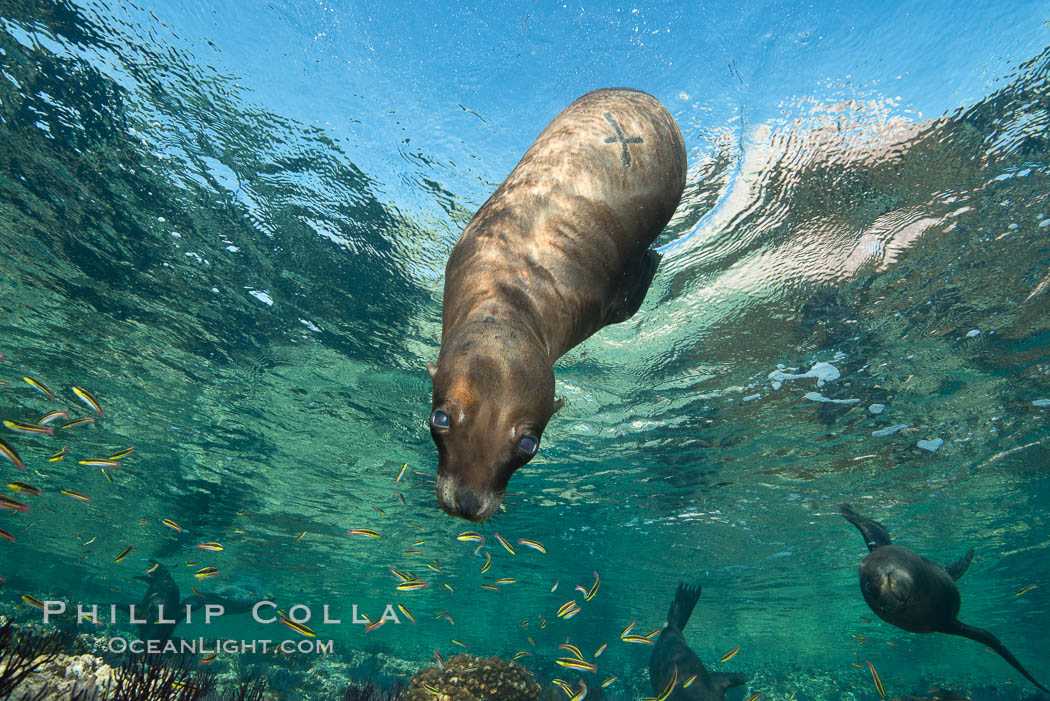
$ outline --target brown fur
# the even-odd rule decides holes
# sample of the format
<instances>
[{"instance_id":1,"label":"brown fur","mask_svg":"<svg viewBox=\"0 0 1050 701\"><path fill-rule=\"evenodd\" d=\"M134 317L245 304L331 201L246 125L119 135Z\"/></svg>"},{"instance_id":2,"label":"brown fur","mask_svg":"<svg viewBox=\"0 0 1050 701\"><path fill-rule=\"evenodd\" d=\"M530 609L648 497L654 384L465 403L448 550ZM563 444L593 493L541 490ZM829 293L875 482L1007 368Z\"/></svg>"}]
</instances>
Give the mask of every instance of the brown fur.
<instances>
[{"instance_id":1,"label":"brown fur","mask_svg":"<svg viewBox=\"0 0 1050 701\"><path fill-rule=\"evenodd\" d=\"M642 301L658 259L645 253L672 215L684 189L686 158L683 138L672 117L653 96L633 90L597 90L581 97L557 116L530 147L514 170L469 222L451 254L446 267L441 351L436 366L429 365L434 387L433 408L449 414L451 428L431 431L439 450L438 495L442 507L451 514L478 521L487 519L497 508L511 474L529 459L516 448L523 434L539 437L561 402L554 399L554 361L607 324L628 319Z\"/></svg>"}]
</instances>

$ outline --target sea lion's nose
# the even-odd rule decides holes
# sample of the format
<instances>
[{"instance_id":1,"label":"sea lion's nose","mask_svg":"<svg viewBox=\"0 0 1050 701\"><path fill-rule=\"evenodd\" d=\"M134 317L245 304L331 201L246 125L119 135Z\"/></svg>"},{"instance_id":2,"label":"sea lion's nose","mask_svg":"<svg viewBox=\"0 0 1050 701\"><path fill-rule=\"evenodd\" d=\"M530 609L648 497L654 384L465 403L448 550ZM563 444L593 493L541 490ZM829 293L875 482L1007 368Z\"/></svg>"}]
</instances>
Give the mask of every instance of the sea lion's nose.
<instances>
[{"instance_id":1,"label":"sea lion's nose","mask_svg":"<svg viewBox=\"0 0 1050 701\"><path fill-rule=\"evenodd\" d=\"M466 487L458 487L455 493L456 509L461 517L473 521L483 520L481 514L483 508L481 500L473 489Z\"/></svg>"}]
</instances>

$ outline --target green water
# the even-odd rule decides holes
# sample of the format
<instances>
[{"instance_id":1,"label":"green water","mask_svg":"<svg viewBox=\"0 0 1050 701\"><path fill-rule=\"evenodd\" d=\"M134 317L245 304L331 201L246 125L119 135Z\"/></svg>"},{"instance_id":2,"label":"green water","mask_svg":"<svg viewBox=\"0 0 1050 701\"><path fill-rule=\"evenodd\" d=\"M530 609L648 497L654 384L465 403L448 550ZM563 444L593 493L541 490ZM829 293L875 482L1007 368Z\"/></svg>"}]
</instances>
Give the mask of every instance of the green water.
<instances>
[{"instance_id":1,"label":"green water","mask_svg":"<svg viewBox=\"0 0 1050 701\"><path fill-rule=\"evenodd\" d=\"M932 684L984 690L985 698L1020 698L1035 691L1005 662L964 638L913 635L879 622L860 598L856 572L865 544L836 510L843 500L886 524L896 541L946 565L974 546L975 561L961 583L963 621L993 630L1038 679L1048 681L1050 430L1050 264L1046 54L1016 68L981 102L930 121L864 102L798 109L751 131L682 125L692 143L686 199L661 239L665 258L640 314L578 346L557 365L558 394L567 400L544 434L542 454L512 478L506 511L479 528L443 515L433 494L436 454L426 427L431 388L424 364L439 352L443 263L462 226L502 176L486 172L457 192L442 165L417 158L421 207L397 198L381 170L365 171L324 127L265 111L233 76L169 44L131 45L121 26L105 27L92 12L44 3L4 3L0 24L0 307L0 414L29 421L59 407L89 417L70 387L89 388L106 413L93 424L37 437L4 433L30 467L24 474L4 462L5 475L43 488L28 514L0 512L0 526L17 537L0 545L0 610L22 623L41 619L20 596L102 604L137 602L148 557L170 568L185 595L192 586L312 606L318 639L333 640L334 654L248 660L280 671L286 689L339 663L386 680L431 665L435 652L510 656L522 650L539 677L579 678L552 663L567 638L588 654L607 642L597 677L619 676L603 698L637 698L648 693L648 647L618 641L632 619L641 633L660 628L678 581L699 582L705 588L687 636L709 668L747 673L752 682L728 697L877 699L864 659L876 664L891 696L922 692ZM218 624L179 628L183 638L298 638L289 631L228 616ZM417 618L367 633L349 622L352 603L372 619L399 602ZM592 585L596 571L601 589L571 621L556 617L558 607ZM774 390L773 371L803 374L820 361L839 372L835 380L787 379ZM136 447L109 475L76 462L127 447ZM456 535L469 528L485 534L491 569ZM431 585L421 591L399 592L391 568L412 571ZM512 556L492 536L542 541L546 555L520 545ZM344 623L324 626L316 618L327 603ZM51 402L21 379L27 374L57 394ZM134 637L134 628L122 622L100 633ZM493 592L480 586L502 576L518 580ZM207 564L220 575L197 583L192 573ZM195 549L204 540L223 543L220 554ZM350 528L374 529L379 539L347 535ZM741 652L724 666L717 657L738 645ZM91 503L70 500L60 489L81 491ZM70 454L60 463L46 459L65 444ZM901 423L908 427L884 437L872 433ZM942 439L935 452L917 444Z\"/></svg>"}]
</instances>

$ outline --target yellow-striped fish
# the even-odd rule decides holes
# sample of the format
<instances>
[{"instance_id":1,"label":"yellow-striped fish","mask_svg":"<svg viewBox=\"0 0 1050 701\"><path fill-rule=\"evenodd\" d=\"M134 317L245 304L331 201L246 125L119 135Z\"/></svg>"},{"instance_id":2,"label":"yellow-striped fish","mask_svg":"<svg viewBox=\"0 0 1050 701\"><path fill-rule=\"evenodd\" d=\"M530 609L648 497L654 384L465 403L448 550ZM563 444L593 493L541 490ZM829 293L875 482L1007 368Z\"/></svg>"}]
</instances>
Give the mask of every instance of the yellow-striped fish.
<instances>
[{"instance_id":1,"label":"yellow-striped fish","mask_svg":"<svg viewBox=\"0 0 1050 701\"><path fill-rule=\"evenodd\" d=\"M297 542L301 540L307 533L307 531L303 531L298 535L296 537L293 541L293 542Z\"/></svg>"},{"instance_id":2,"label":"yellow-striped fish","mask_svg":"<svg viewBox=\"0 0 1050 701\"><path fill-rule=\"evenodd\" d=\"M581 660L573 658L559 658L554 661L559 665L568 668L583 671L596 672L597 668L594 664Z\"/></svg>"},{"instance_id":3,"label":"yellow-striped fish","mask_svg":"<svg viewBox=\"0 0 1050 701\"><path fill-rule=\"evenodd\" d=\"M519 651L512 657L512 661L515 661L523 657L527 656L531 656L531 653L524 651Z\"/></svg>"},{"instance_id":4,"label":"yellow-striped fish","mask_svg":"<svg viewBox=\"0 0 1050 701\"><path fill-rule=\"evenodd\" d=\"M114 460L119 460L125 457L131 453L135 450L134 446L130 446L119 451L109 456L109 459Z\"/></svg>"},{"instance_id":5,"label":"yellow-striped fish","mask_svg":"<svg viewBox=\"0 0 1050 701\"><path fill-rule=\"evenodd\" d=\"M25 376L23 380L39 391L49 400L53 400L54 396L53 392L40 382L32 378Z\"/></svg>"},{"instance_id":6,"label":"yellow-striped fish","mask_svg":"<svg viewBox=\"0 0 1050 701\"><path fill-rule=\"evenodd\" d=\"M632 621L622 632L620 637L622 638L628 635L633 629L636 624L636 620L632 620Z\"/></svg>"},{"instance_id":7,"label":"yellow-striped fish","mask_svg":"<svg viewBox=\"0 0 1050 701\"><path fill-rule=\"evenodd\" d=\"M508 577L504 577L502 578L498 578L495 583L498 585L509 584L515 583L518 581L514 578Z\"/></svg>"},{"instance_id":8,"label":"yellow-striped fish","mask_svg":"<svg viewBox=\"0 0 1050 701\"><path fill-rule=\"evenodd\" d=\"M198 665L205 666L210 664L216 660L218 653L211 653L200 658Z\"/></svg>"},{"instance_id":9,"label":"yellow-striped fish","mask_svg":"<svg viewBox=\"0 0 1050 701\"><path fill-rule=\"evenodd\" d=\"M78 464L88 466L111 467L119 467L120 465L119 461L115 460L96 458L90 458L78 461Z\"/></svg>"},{"instance_id":10,"label":"yellow-striped fish","mask_svg":"<svg viewBox=\"0 0 1050 701\"><path fill-rule=\"evenodd\" d=\"M518 544L526 546L538 551L543 554L546 554L546 550L544 546L540 543L538 541L526 539L519 539Z\"/></svg>"},{"instance_id":11,"label":"yellow-striped fish","mask_svg":"<svg viewBox=\"0 0 1050 701\"><path fill-rule=\"evenodd\" d=\"M113 481L112 477L111 476L105 467L100 467L100 470L107 480L112 483Z\"/></svg>"},{"instance_id":12,"label":"yellow-striped fish","mask_svg":"<svg viewBox=\"0 0 1050 701\"><path fill-rule=\"evenodd\" d=\"M39 488L25 482L19 481L12 481L7 484L8 488L15 492L26 493L35 496L40 496L42 492Z\"/></svg>"},{"instance_id":13,"label":"yellow-striped fish","mask_svg":"<svg viewBox=\"0 0 1050 701\"><path fill-rule=\"evenodd\" d=\"M760 693L756 693L751 696L747 699L744 701L756 701L760 698L761 694Z\"/></svg>"},{"instance_id":14,"label":"yellow-striped fish","mask_svg":"<svg viewBox=\"0 0 1050 701\"><path fill-rule=\"evenodd\" d=\"M415 549L411 549L403 551L403 555L420 555L424 554L421 550Z\"/></svg>"},{"instance_id":15,"label":"yellow-striped fish","mask_svg":"<svg viewBox=\"0 0 1050 701\"><path fill-rule=\"evenodd\" d=\"M407 608L400 604L396 605L400 611L413 623L415 623L415 619L413 615L409 611Z\"/></svg>"},{"instance_id":16,"label":"yellow-striped fish","mask_svg":"<svg viewBox=\"0 0 1050 701\"><path fill-rule=\"evenodd\" d=\"M394 490L399 500L403 506L407 506L407 503L403 494L396 490Z\"/></svg>"},{"instance_id":17,"label":"yellow-striped fish","mask_svg":"<svg viewBox=\"0 0 1050 701\"><path fill-rule=\"evenodd\" d=\"M720 662L726 662L733 658L740 650L739 645L723 655L720 659Z\"/></svg>"},{"instance_id":18,"label":"yellow-striped fish","mask_svg":"<svg viewBox=\"0 0 1050 701\"><path fill-rule=\"evenodd\" d=\"M170 519L163 519L162 524L175 531L180 533L184 531L177 523Z\"/></svg>"},{"instance_id":19,"label":"yellow-striped fish","mask_svg":"<svg viewBox=\"0 0 1050 701\"><path fill-rule=\"evenodd\" d=\"M655 642L649 638L639 635L627 635L625 636L621 636L621 640L625 642L651 645L655 645Z\"/></svg>"},{"instance_id":20,"label":"yellow-striped fish","mask_svg":"<svg viewBox=\"0 0 1050 701\"><path fill-rule=\"evenodd\" d=\"M407 469L407 463L405 463L400 470L395 480L395 484L399 484L403 476Z\"/></svg>"},{"instance_id":21,"label":"yellow-striped fish","mask_svg":"<svg viewBox=\"0 0 1050 701\"><path fill-rule=\"evenodd\" d=\"M60 410L53 410L48 412L35 423L40 426L45 426L60 418L67 420L69 420L69 416L68 412Z\"/></svg>"},{"instance_id":22,"label":"yellow-striped fish","mask_svg":"<svg viewBox=\"0 0 1050 701\"><path fill-rule=\"evenodd\" d=\"M42 610L45 608L44 603L35 597L27 594L23 594L21 598L23 602L35 608Z\"/></svg>"},{"instance_id":23,"label":"yellow-striped fish","mask_svg":"<svg viewBox=\"0 0 1050 701\"><path fill-rule=\"evenodd\" d=\"M562 605L558 610L557 615L562 616L566 612L577 605L575 600L569 600Z\"/></svg>"},{"instance_id":24,"label":"yellow-striped fish","mask_svg":"<svg viewBox=\"0 0 1050 701\"><path fill-rule=\"evenodd\" d=\"M159 563L155 563L150 566L146 572L146 574L150 574L159 568Z\"/></svg>"},{"instance_id":25,"label":"yellow-striped fish","mask_svg":"<svg viewBox=\"0 0 1050 701\"><path fill-rule=\"evenodd\" d=\"M885 699L887 696L883 683L878 674L875 668L871 662L867 660L864 660L870 671L877 691L881 698Z\"/></svg>"},{"instance_id":26,"label":"yellow-striped fish","mask_svg":"<svg viewBox=\"0 0 1050 701\"><path fill-rule=\"evenodd\" d=\"M558 649L562 650L566 650L573 654L578 660L583 660L584 658L582 653L577 646L567 643L565 643L558 646Z\"/></svg>"},{"instance_id":27,"label":"yellow-striped fish","mask_svg":"<svg viewBox=\"0 0 1050 701\"><path fill-rule=\"evenodd\" d=\"M386 619L380 619L380 620L368 623L363 631L366 633L368 633L380 627L386 623Z\"/></svg>"},{"instance_id":28,"label":"yellow-striped fish","mask_svg":"<svg viewBox=\"0 0 1050 701\"><path fill-rule=\"evenodd\" d=\"M483 574L487 572L491 566L492 560L490 553L486 552L486 560L482 567L480 571Z\"/></svg>"},{"instance_id":29,"label":"yellow-striped fish","mask_svg":"<svg viewBox=\"0 0 1050 701\"><path fill-rule=\"evenodd\" d=\"M19 469L25 471L26 468L24 463L13 446L0 436L0 455L2 455Z\"/></svg>"},{"instance_id":30,"label":"yellow-striped fish","mask_svg":"<svg viewBox=\"0 0 1050 701\"><path fill-rule=\"evenodd\" d=\"M511 545L501 536L497 533L494 533L494 536L497 540L511 555L515 555L515 552Z\"/></svg>"},{"instance_id":31,"label":"yellow-striped fish","mask_svg":"<svg viewBox=\"0 0 1050 701\"><path fill-rule=\"evenodd\" d=\"M448 589L450 591L454 593L455 591L454 587L450 584L448 583L444 583L444 587Z\"/></svg>"},{"instance_id":32,"label":"yellow-striped fish","mask_svg":"<svg viewBox=\"0 0 1050 701\"><path fill-rule=\"evenodd\" d=\"M496 586L491 584L486 583L482 583L481 586L483 588L495 591L499 591L499 587Z\"/></svg>"},{"instance_id":33,"label":"yellow-striped fish","mask_svg":"<svg viewBox=\"0 0 1050 701\"><path fill-rule=\"evenodd\" d=\"M442 573L441 569L435 565L431 563L427 563L427 567L437 573Z\"/></svg>"},{"instance_id":34,"label":"yellow-striped fish","mask_svg":"<svg viewBox=\"0 0 1050 701\"><path fill-rule=\"evenodd\" d=\"M465 649L468 649L466 644L456 639L451 639L451 642Z\"/></svg>"},{"instance_id":35,"label":"yellow-striped fish","mask_svg":"<svg viewBox=\"0 0 1050 701\"><path fill-rule=\"evenodd\" d=\"M600 657L607 647L607 643L603 643L597 650L594 654L594 658L596 658Z\"/></svg>"},{"instance_id":36,"label":"yellow-striped fish","mask_svg":"<svg viewBox=\"0 0 1050 701\"><path fill-rule=\"evenodd\" d=\"M78 492L71 490L62 489L61 492L62 494L84 502L92 502L91 498L88 497Z\"/></svg>"},{"instance_id":37,"label":"yellow-striped fish","mask_svg":"<svg viewBox=\"0 0 1050 701\"><path fill-rule=\"evenodd\" d=\"M662 693L656 697L654 701L666 701L674 690L677 685L678 679L678 670L676 665L673 669L672 676Z\"/></svg>"},{"instance_id":38,"label":"yellow-striped fish","mask_svg":"<svg viewBox=\"0 0 1050 701\"><path fill-rule=\"evenodd\" d=\"M593 573L595 580L592 586L588 591L585 597L585 601L590 601L594 597L598 590L600 585L600 579L598 574L595 570Z\"/></svg>"},{"instance_id":39,"label":"yellow-striped fish","mask_svg":"<svg viewBox=\"0 0 1050 701\"><path fill-rule=\"evenodd\" d=\"M390 568L390 572L403 582L410 581L417 578L394 568Z\"/></svg>"},{"instance_id":40,"label":"yellow-striped fish","mask_svg":"<svg viewBox=\"0 0 1050 701\"><path fill-rule=\"evenodd\" d=\"M198 580L202 580L208 578L216 576L219 574L219 570L216 567L210 566L199 569L194 575Z\"/></svg>"},{"instance_id":41,"label":"yellow-striped fish","mask_svg":"<svg viewBox=\"0 0 1050 701\"><path fill-rule=\"evenodd\" d=\"M554 593L557 589L559 585L560 579L556 579L555 583L552 586L550 590L551 593Z\"/></svg>"},{"instance_id":42,"label":"yellow-striped fish","mask_svg":"<svg viewBox=\"0 0 1050 701\"><path fill-rule=\"evenodd\" d=\"M82 425L94 423L95 419L92 417L85 417L83 418L79 418L66 423L61 426L62 430L74 428Z\"/></svg>"},{"instance_id":43,"label":"yellow-striped fish","mask_svg":"<svg viewBox=\"0 0 1050 701\"><path fill-rule=\"evenodd\" d=\"M195 545L197 549L212 551L223 551L224 549L220 543L216 542L207 542Z\"/></svg>"},{"instance_id":44,"label":"yellow-striped fish","mask_svg":"<svg viewBox=\"0 0 1050 701\"><path fill-rule=\"evenodd\" d=\"M410 581L407 581L400 584L395 587L400 591L412 591L424 588L428 585L424 582L419 580L414 580Z\"/></svg>"},{"instance_id":45,"label":"yellow-striped fish","mask_svg":"<svg viewBox=\"0 0 1050 701\"><path fill-rule=\"evenodd\" d=\"M1028 592L1037 588L1037 585L1031 584L1033 585L1028 585L1019 590L1014 596L1020 596Z\"/></svg>"},{"instance_id":46,"label":"yellow-striped fish","mask_svg":"<svg viewBox=\"0 0 1050 701\"><path fill-rule=\"evenodd\" d=\"M279 620L280 623L307 637L315 637L316 635L314 631L304 624L297 623L285 617L281 617Z\"/></svg>"},{"instance_id":47,"label":"yellow-striped fish","mask_svg":"<svg viewBox=\"0 0 1050 701\"><path fill-rule=\"evenodd\" d=\"M385 515L385 511L383 510L379 507L373 504L372 503L372 508L378 513L382 515Z\"/></svg>"},{"instance_id":48,"label":"yellow-striped fish","mask_svg":"<svg viewBox=\"0 0 1050 701\"><path fill-rule=\"evenodd\" d=\"M10 533L4 529L0 528L0 538L9 542L15 542L16 540L15 536Z\"/></svg>"},{"instance_id":49,"label":"yellow-striped fish","mask_svg":"<svg viewBox=\"0 0 1050 701\"><path fill-rule=\"evenodd\" d=\"M605 688L613 683L619 679L615 676L611 676L602 682L601 688Z\"/></svg>"},{"instance_id":50,"label":"yellow-striped fish","mask_svg":"<svg viewBox=\"0 0 1050 701\"><path fill-rule=\"evenodd\" d=\"M462 533L457 536L457 540L465 542L483 542L484 540L483 536L475 532L471 531L467 531Z\"/></svg>"},{"instance_id":51,"label":"yellow-striped fish","mask_svg":"<svg viewBox=\"0 0 1050 701\"><path fill-rule=\"evenodd\" d=\"M54 434L54 427L15 420L4 420L3 423L7 428L18 433L29 435L34 435L45 434L50 436Z\"/></svg>"},{"instance_id":52,"label":"yellow-striped fish","mask_svg":"<svg viewBox=\"0 0 1050 701\"><path fill-rule=\"evenodd\" d=\"M114 562L117 563L121 562L132 550L134 546L128 545L114 558Z\"/></svg>"},{"instance_id":53,"label":"yellow-striped fish","mask_svg":"<svg viewBox=\"0 0 1050 701\"><path fill-rule=\"evenodd\" d=\"M10 498L5 495L0 494L0 510L7 510L25 513L29 512L29 505Z\"/></svg>"},{"instance_id":54,"label":"yellow-striped fish","mask_svg":"<svg viewBox=\"0 0 1050 701\"><path fill-rule=\"evenodd\" d=\"M683 683L682 688L684 689L688 688L693 684L697 677L697 675L695 674L691 676Z\"/></svg>"},{"instance_id":55,"label":"yellow-striped fish","mask_svg":"<svg viewBox=\"0 0 1050 701\"><path fill-rule=\"evenodd\" d=\"M74 386L72 389L75 395L82 400L82 402L95 411L100 417L103 416L103 411L97 400L85 389Z\"/></svg>"},{"instance_id":56,"label":"yellow-striped fish","mask_svg":"<svg viewBox=\"0 0 1050 701\"><path fill-rule=\"evenodd\" d=\"M429 693L433 695L441 695L442 693L441 691L432 685L424 682L422 685L425 690Z\"/></svg>"},{"instance_id":57,"label":"yellow-striped fish","mask_svg":"<svg viewBox=\"0 0 1050 701\"><path fill-rule=\"evenodd\" d=\"M349 529L348 533L351 535L360 535L372 538L379 538L379 534L374 531L369 529L359 528L355 528L353 529Z\"/></svg>"},{"instance_id":58,"label":"yellow-striped fish","mask_svg":"<svg viewBox=\"0 0 1050 701\"><path fill-rule=\"evenodd\" d=\"M55 462L60 461L65 457L68 452L68 444L62 448L62 449L51 456L47 459L51 462Z\"/></svg>"}]
</instances>

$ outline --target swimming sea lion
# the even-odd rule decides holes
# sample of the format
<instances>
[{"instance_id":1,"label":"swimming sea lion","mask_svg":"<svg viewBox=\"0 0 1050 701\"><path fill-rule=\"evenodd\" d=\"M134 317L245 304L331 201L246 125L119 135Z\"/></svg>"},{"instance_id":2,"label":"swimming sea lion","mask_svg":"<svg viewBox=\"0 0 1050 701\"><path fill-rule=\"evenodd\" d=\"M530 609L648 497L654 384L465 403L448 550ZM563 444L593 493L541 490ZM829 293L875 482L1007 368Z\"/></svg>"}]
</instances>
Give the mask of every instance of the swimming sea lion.
<instances>
[{"instance_id":1,"label":"swimming sea lion","mask_svg":"<svg viewBox=\"0 0 1050 701\"><path fill-rule=\"evenodd\" d=\"M641 305L659 262L659 254L647 249L673 215L684 189L686 160L683 136L674 120L657 99L641 91L608 88L585 94L560 113L542 132L504 182L470 220L448 258L444 288L442 342L437 364L427 364L434 386L429 428L438 449L437 498L448 514L479 522L496 512L512 473L536 455L545 426L563 402L555 400L553 362L604 326L629 319Z\"/></svg>"},{"instance_id":2,"label":"swimming sea lion","mask_svg":"<svg viewBox=\"0 0 1050 701\"><path fill-rule=\"evenodd\" d=\"M859 529L869 549L869 553L860 565L860 581L863 598L880 618L906 631L917 633L939 632L966 637L986 645L1001 656L1041 690L1046 691L992 633L957 621L962 600L955 583L966 571L973 556L973 549L947 568L921 557L906 547L891 544L888 532L882 524L856 514L848 504L841 504L840 510L844 517Z\"/></svg>"},{"instance_id":3,"label":"swimming sea lion","mask_svg":"<svg viewBox=\"0 0 1050 701\"><path fill-rule=\"evenodd\" d=\"M135 607L135 617L148 622L138 625L141 639L145 641L157 640L161 646L169 640L178 622L184 618L180 609L180 593L177 585L167 568L151 560L155 567L145 575L134 576L135 579L147 582L148 588L141 602ZM176 621L160 623L161 613L165 621Z\"/></svg>"},{"instance_id":4,"label":"swimming sea lion","mask_svg":"<svg viewBox=\"0 0 1050 701\"><path fill-rule=\"evenodd\" d=\"M680 583L669 610L667 624L658 638L651 655L649 669L652 688L658 697L676 679L675 687L666 701L723 701L725 690L747 683L745 675L719 672L709 672L697 656L686 643L682 632L701 594L700 584L693 587ZM681 688L694 674L695 679L688 688Z\"/></svg>"}]
</instances>

